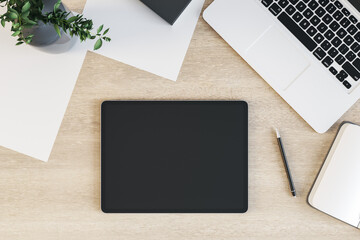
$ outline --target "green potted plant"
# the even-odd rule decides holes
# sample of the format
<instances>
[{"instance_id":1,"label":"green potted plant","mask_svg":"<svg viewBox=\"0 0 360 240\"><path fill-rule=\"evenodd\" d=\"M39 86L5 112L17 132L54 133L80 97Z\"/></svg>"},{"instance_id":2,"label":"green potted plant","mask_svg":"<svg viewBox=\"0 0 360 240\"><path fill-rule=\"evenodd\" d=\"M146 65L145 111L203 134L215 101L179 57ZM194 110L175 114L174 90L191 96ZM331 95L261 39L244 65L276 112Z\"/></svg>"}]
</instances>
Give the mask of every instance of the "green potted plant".
<instances>
[{"instance_id":1,"label":"green potted plant","mask_svg":"<svg viewBox=\"0 0 360 240\"><path fill-rule=\"evenodd\" d=\"M39 47L44 46L48 46L54 43L64 37L73 38L75 35L82 42L88 39L92 40L96 40L94 46L94 50L101 48L104 42L111 42L110 38L105 35L109 32L109 29L104 29L102 24L94 34L93 31L93 21L85 18L80 14L75 15L70 11L66 7L60 0L0 0L0 7L6 8L4 13L0 15L0 23L5 28L8 23L11 24L11 28L12 36L17 38L17 42L16 45L27 44Z\"/></svg>"}]
</instances>

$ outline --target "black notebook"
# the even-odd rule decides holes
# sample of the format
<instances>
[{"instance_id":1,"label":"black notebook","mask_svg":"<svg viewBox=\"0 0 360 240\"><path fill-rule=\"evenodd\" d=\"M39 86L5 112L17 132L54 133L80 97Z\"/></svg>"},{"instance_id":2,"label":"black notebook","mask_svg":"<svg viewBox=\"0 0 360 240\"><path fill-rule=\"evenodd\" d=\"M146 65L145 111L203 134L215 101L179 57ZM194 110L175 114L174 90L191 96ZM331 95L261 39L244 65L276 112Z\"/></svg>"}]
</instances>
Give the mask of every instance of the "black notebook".
<instances>
[{"instance_id":1,"label":"black notebook","mask_svg":"<svg viewBox=\"0 0 360 240\"><path fill-rule=\"evenodd\" d=\"M192 0L140 0L161 17L170 24L173 25L178 18L189 4Z\"/></svg>"},{"instance_id":2,"label":"black notebook","mask_svg":"<svg viewBox=\"0 0 360 240\"><path fill-rule=\"evenodd\" d=\"M241 213L247 211L248 201L248 114L247 103L240 101L197 101L181 102L159 101L151 102L136 101L132 102L124 101L107 101L102 104L101 115L101 206L103 211L108 213Z\"/></svg>"}]
</instances>

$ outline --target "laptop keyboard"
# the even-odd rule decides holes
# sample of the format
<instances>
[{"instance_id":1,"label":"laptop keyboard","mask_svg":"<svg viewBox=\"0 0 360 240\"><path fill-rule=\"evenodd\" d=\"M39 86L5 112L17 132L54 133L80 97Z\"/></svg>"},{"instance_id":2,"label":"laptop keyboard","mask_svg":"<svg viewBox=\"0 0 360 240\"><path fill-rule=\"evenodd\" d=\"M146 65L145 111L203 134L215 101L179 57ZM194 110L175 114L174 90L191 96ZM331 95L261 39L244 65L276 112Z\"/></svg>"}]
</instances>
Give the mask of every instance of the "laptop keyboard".
<instances>
[{"instance_id":1,"label":"laptop keyboard","mask_svg":"<svg viewBox=\"0 0 360 240\"><path fill-rule=\"evenodd\" d=\"M349 91L360 78L360 23L357 18L352 15L349 10L344 7L343 4L336 0L260 0L263 5L311 52L323 65Z\"/></svg>"}]
</instances>

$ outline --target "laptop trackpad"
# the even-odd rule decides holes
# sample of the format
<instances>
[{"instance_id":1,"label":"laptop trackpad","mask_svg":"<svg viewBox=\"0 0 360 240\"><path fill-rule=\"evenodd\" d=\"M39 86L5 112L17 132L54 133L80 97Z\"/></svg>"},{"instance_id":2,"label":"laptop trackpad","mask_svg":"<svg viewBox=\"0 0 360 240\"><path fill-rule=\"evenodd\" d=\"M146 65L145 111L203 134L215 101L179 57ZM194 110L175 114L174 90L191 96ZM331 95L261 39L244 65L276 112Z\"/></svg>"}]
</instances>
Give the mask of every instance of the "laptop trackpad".
<instances>
[{"instance_id":1,"label":"laptop trackpad","mask_svg":"<svg viewBox=\"0 0 360 240\"><path fill-rule=\"evenodd\" d=\"M271 26L246 50L245 59L275 90L284 90L300 76L310 64L306 57L288 40L286 36L275 27Z\"/></svg>"}]
</instances>

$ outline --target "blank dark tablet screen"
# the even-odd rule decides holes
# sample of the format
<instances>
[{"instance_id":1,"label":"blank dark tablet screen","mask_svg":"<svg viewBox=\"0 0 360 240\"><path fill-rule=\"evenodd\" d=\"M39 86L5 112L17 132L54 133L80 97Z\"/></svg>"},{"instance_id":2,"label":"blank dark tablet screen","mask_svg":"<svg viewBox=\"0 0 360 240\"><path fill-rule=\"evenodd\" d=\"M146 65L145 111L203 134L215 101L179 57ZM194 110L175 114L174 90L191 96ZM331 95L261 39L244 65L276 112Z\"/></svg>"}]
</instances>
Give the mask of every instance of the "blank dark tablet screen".
<instances>
[{"instance_id":1,"label":"blank dark tablet screen","mask_svg":"<svg viewBox=\"0 0 360 240\"><path fill-rule=\"evenodd\" d=\"M248 114L247 103L240 101L224 101L214 102L196 101L182 102L178 101L172 102L157 101L151 102L133 101L107 101L102 104L101 120L101 203L103 212L111 213L170 213L174 212L187 213L239 213L247 211L248 201Z\"/></svg>"}]
</instances>

